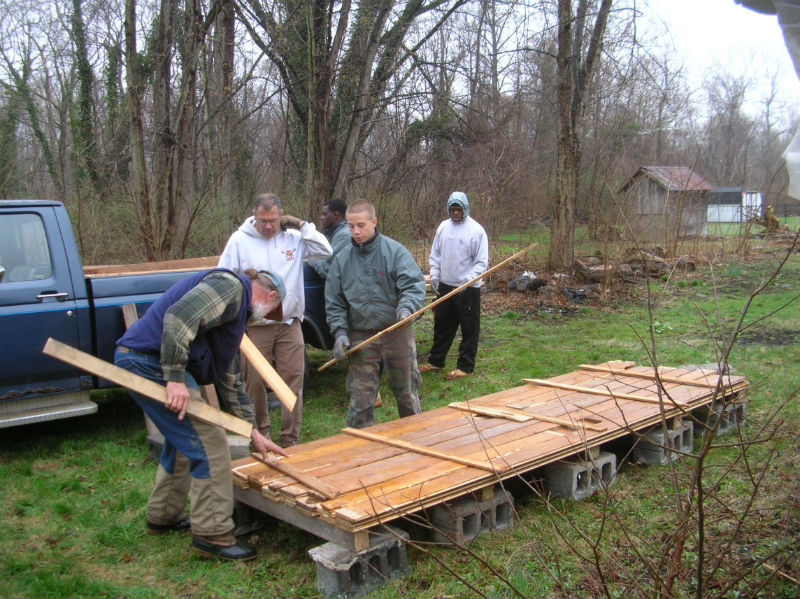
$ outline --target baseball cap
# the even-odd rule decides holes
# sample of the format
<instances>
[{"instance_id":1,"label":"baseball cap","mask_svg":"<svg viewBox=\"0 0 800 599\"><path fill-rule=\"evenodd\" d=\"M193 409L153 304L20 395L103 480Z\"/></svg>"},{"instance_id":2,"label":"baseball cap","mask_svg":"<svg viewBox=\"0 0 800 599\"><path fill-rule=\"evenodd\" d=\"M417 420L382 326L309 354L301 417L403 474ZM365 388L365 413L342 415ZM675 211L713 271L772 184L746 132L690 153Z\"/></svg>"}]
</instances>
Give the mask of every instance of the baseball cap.
<instances>
[{"instance_id":1,"label":"baseball cap","mask_svg":"<svg viewBox=\"0 0 800 599\"><path fill-rule=\"evenodd\" d=\"M286 294L286 287L283 279L277 272L270 270L259 270L258 275L267 279L271 282L278 292L281 302L279 305L264 317L270 320L279 321L283 321L282 302L285 298Z\"/></svg>"}]
</instances>

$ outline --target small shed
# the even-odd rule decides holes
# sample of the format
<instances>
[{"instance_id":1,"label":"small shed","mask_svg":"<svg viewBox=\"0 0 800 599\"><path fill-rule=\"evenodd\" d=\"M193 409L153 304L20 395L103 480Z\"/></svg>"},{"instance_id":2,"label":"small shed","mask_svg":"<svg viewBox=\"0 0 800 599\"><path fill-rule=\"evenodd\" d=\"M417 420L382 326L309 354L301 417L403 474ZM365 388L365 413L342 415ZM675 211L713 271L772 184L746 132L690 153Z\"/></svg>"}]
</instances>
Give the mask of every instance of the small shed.
<instances>
[{"instance_id":1,"label":"small shed","mask_svg":"<svg viewBox=\"0 0 800 599\"><path fill-rule=\"evenodd\" d=\"M707 217L708 193L714 188L689 167L659 166L646 166L640 168L620 190L625 196L626 216L627 222L634 236L638 239L652 241L665 241L676 240L683 237L707 234Z\"/></svg>"},{"instance_id":2,"label":"small shed","mask_svg":"<svg viewBox=\"0 0 800 599\"><path fill-rule=\"evenodd\" d=\"M717 187L709 193L709 202L707 210L707 222L740 223L751 217L760 217L762 209L762 196L760 192L739 187Z\"/></svg>"}]
</instances>

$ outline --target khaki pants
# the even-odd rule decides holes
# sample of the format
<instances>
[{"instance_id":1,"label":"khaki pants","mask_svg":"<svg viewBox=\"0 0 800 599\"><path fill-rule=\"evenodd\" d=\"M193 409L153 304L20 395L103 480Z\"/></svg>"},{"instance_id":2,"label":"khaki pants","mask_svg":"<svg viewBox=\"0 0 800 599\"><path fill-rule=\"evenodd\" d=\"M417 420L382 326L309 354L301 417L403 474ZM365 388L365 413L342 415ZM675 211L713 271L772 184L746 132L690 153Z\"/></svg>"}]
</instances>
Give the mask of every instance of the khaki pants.
<instances>
[{"instance_id":1,"label":"khaki pants","mask_svg":"<svg viewBox=\"0 0 800 599\"><path fill-rule=\"evenodd\" d=\"M305 359L304 354L305 349L300 320L295 318L290 325L280 324L247 327L247 334L268 361L274 362L276 371L298 398L294 410L290 412L285 407L281 406L280 444L285 447L299 443L302 415L302 403L303 380ZM242 361L242 371L246 390L253 403L256 423L256 428L266 436L270 437L270 420L264 383L260 376L243 356Z\"/></svg>"}]
</instances>

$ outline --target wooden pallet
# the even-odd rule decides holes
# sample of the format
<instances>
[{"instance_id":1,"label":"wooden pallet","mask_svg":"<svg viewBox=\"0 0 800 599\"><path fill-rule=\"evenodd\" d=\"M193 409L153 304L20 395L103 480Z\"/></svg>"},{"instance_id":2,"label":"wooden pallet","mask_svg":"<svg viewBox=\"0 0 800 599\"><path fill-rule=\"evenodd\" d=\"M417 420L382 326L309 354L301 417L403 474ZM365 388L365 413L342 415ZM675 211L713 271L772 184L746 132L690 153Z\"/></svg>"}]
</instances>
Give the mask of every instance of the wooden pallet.
<instances>
[{"instance_id":1,"label":"wooden pallet","mask_svg":"<svg viewBox=\"0 0 800 599\"><path fill-rule=\"evenodd\" d=\"M336 543L358 549L369 544L369 530L406 515L491 486L497 482L586 451L614 439L662 423L662 417L670 419L686 417L692 410L716 400L739 400L748 386L743 376L721 378L712 371L665 368L637 367L631 362L614 362L583 366L571 373L528 384L356 431L344 428L343 433L290 448L288 463L339 491L334 499L324 499L299 482L249 457L235 462L233 472L237 499Z\"/></svg>"}]
</instances>

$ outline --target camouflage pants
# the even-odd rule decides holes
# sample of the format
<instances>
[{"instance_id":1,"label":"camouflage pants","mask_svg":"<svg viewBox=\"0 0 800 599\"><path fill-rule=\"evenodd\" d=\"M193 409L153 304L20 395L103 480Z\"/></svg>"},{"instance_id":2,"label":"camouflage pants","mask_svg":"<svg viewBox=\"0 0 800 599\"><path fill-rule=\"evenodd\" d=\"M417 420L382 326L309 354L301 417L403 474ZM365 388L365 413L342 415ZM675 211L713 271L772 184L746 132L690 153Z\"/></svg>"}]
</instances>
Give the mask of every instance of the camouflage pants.
<instances>
[{"instance_id":1,"label":"camouflage pants","mask_svg":"<svg viewBox=\"0 0 800 599\"><path fill-rule=\"evenodd\" d=\"M350 396L350 403L347 421L348 427L361 428L371 426L374 421L374 400L379 387L381 371L380 366L383 361L387 382L395 397L400 418L422 412L417 392L421 380L417 364L415 335L413 325L407 325L389 333L351 355L348 374L348 389ZM363 331L351 331L349 335L352 347L371 337L373 333Z\"/></svg>"}]
</instances>

